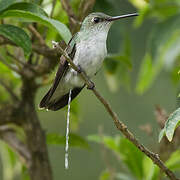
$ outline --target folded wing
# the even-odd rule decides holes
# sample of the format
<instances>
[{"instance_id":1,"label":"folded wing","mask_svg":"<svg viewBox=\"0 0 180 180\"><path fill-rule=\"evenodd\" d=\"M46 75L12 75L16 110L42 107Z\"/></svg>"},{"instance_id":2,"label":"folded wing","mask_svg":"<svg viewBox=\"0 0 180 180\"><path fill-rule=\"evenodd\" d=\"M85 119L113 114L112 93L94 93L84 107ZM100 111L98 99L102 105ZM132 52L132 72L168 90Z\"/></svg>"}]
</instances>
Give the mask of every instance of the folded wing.
<instances>
[{"instance_id":1,"label":"folded wing","mask_svg":"<svg viewBox=\"0 0 180 180\"><path fill-rule=\"evenodd\" d=\"M65 94L57 99L56 101L50 101L54 93L60 82L60 81L65 75L69 68L68 62L67 62L66 58L62 55L60 59L60 64L57 72L56 75L55 79L52 86L47 93L42 99L39 105L39 108L43 108L55 111L60 109L67 105L68 103L69 93ZM76 51L76 45L74 40L72 40L76 37L74 35L68 44L68 45L65 51L66 51L71 58L72 59L73 59ZM79 87L72 89L72 94L71 99L73 100L80 92L83 88L84 86L79 88Z\"/></svg>"}]
</instances>

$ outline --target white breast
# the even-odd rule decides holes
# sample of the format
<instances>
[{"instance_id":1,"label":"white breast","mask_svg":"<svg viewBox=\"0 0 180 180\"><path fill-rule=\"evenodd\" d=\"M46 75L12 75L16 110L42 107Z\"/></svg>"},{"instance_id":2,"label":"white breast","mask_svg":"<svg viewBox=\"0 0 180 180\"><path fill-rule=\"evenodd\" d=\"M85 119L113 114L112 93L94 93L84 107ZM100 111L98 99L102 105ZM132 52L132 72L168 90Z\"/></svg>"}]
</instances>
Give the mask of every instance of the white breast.
<instances>
[{"instance_id":1,"label":"white breast","mask_svg":"<svg viewBox=\"0 0 180 180\"><path fill-rule=\"evenodd\" d=\"M79 41L81 42L76 45L76 52L75 56L74 61L76 65L80 65L85 72L86 72L89 77L92 77L100 68L104 59L107 54L106 43L106 33L104 33L100 32L102 33L97 33L97 35L91 37L87 39L89 40L85 40Z\"/></svg>"},{"instance_id":2,"label":"white breast","mask_svg":"<svg viewBox=\"0 0 180 180\"><path fill-rule=\"evenodd\" d=\"M80 65L80 66L86 73L90 78L96 74L96 73L100 68L104 59L106 56L107 55L106 42L107 33L106 33L100 32L102 33L97 33L97 35L96 36L92 36L89 38L85 40L81 40L80 42L76 44L76 51L74 59L74 61L73 61L76 65ZM67 74L64 80L65 80L65 82L73 87L74 86L82 86L84 83L80 76L79 76L77 72L72 69L67 73Z\"/></svg>"}]
</instances>

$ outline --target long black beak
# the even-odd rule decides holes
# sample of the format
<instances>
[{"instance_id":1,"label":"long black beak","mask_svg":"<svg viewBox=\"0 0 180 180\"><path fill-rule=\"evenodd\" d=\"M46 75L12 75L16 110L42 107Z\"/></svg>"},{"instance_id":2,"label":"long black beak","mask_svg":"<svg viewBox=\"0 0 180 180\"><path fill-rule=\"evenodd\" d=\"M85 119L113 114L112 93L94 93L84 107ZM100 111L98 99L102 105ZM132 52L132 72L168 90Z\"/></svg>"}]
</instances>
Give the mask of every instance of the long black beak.
<instances>
[{"instance_id":1,"label":"long black beak","mask_svg":"<svg viewBox=\"0 0 180 180\"><path fill-rule=\"evenodd\" d=\"M138 16L138 13L131 13L133 14L129 14L118 16L108 18L107 21L113 21L118 20L124 18L135 16Z\"/></svg>"}]
</instances>

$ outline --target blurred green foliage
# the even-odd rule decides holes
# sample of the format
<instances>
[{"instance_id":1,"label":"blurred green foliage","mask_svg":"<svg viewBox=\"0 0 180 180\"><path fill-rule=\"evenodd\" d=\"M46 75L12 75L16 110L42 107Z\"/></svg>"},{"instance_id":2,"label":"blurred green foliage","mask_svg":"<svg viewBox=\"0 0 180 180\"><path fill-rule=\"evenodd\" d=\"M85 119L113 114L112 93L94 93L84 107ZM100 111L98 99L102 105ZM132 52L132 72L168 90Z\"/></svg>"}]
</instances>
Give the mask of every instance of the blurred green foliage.
<instances>
[{"instance_id":1,"label":"blurred green foliage","mask_svg":"<svg viewBox=\"0 0 180 180\"><path fill-rule=\"evenodd\" d=\"M119 179L125 179L129 180L133 179L154 180L158 180L161 175L159 168L146 156L140 151L130 142L126 139L120 136L110 137L111 136L99 135L91 135L87 137L89 141L92 141L101 145L103 144L105 148L107 148L111 150L114 155L119 157L116 159L120 160L120 163L124 163L125 164L127 168L128 174L126 174L126 170L124 173L120 172L116 172L115 176ZM180 164L179 166L180 160L180 150L175 151L177 152L172 153L168 160L165 163L167 167L173 170L179 171L180 169ZM111 173L110 171L106 171L100 176L100 180L104 178L108 177L109 173Z\"/></svg>"},{"instance_id":2,"label":"blurred green foliage","mask_svg":"<svg viewBox=\"0 0 180 180\"><path fill-rule=\"evenodd\" d=\"M83 138L75 134L71 133L70 132L69 139L69 143L70 141L69 145L73 147L77 147L81 148L88 149L90 148L88 142ZM47 144L50 145L61 145L65 146L66 138L67 137L63 136L53 133L49 133L48 135L47 133Z\"/></svg>"},{"instance_id":3,"label":"blurred green foliage","mask_svg":"<svg viewBox=\"0 0 180 180\"><path fill-rule=\"evenodd\" d=\"M26 32L22 29L15 26L6 24L2 24L1 26L0 24L0 35L3 35L4 36L10 40L17 45L21 47L24 51L25 56L26 56L30 55L32 48L31 42L29 37Z\"/></svg>"}]
</instances>

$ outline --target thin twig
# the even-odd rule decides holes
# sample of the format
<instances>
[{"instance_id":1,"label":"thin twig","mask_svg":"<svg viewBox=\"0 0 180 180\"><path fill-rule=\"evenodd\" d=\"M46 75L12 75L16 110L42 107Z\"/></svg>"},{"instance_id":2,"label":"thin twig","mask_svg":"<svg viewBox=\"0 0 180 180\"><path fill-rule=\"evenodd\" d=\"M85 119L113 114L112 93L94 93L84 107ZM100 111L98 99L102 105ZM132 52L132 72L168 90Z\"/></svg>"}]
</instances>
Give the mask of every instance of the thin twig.
<instances>
[{"instance_id":1,"label":"thin twig","mask_svg":"<svg viewBox=\"0 0 180 180\"><path fill-rule=\"evenodd\" d=\"M0 55L0 62L1 62L8 67L8 68L22 76L29 78L32 78L35 74L35 70L31 68L26 68L18 69L17 67L10 64L6 62L6 61L2 55Z\"/></svg>"},{"instance_id":2,"label":"thin twig","mask_svg":"<svg viewBox=\"0 0 180 180\"><path fill-rule=\"evenodd\" d=\"M19 71L20 70L15 67L7 63L3 56L1 54L0 57L0 61L10 69L14 71L19 74L23 74Z\"/></svg>"},{"instance_id":3,"label":"thin twig","mask_svg":"<svg viewBox=\"0 0 180 180\"><path fill-rule=\"evenodd\" d=\"M60 54L56 49L50 49L48 46L44 45L40 45L32 44L32 50L37 53L37 54L42 55L48 58L58 58L56 57L61 55ZM17 46L16 44L6 38L2 36L0 36L0 45L5 45L9 44L7 45ZM61 47L63 45L63 41L62 43Z\"/></svg>"},{"instance_id":4,"label":"thin twig","mask_svg":"<svg viewBox=\"0 0 180 180\"><path fill-rule=\"evenodd\" d=\"M31 25L29 25L28 28L31 33L34 34L34 35L38 40L41 46L42 45L46 45L46 44L43 38L37 30Z\"/></svg>"},{"instance_id":5,"label":"thin twig","mask_svg":"<svg viewBox=\"0 0 180 180\"><path fill-rule=\"evenodd\" d=\"M76 16L75 13L74 13L72 8L68 0L63 0L59 1L61 2L63 8L66 12L69 18L71 28L72 27L77 24L78 24L78 21Z\"/></svg>"},{"instance_id":6,"label":"thin twig","mask_svg":"<svg viewBox=\"0 0 180 180\"><path fill-rule=\"evenodd\" d=\"M82 19L87 16L92 9L96 1L97 0L82 0L79 6L78 15L78 20L80 21L84 20Z\"/></svg>"},{"instance_id":7,"label":"thin twig","mask_svg":"<svg viewBox=\"0 0 180 180\"><path fill-rule=\"evenodd\" d=\"M20 65L25 66L27 64L21 60L14 55L12 54L11 54L7 49L6 54L10 57L16 62L19 64L22 64Z\"/></svg>"},{"instance_id":8,"label":"thin twig","mask_svg":"<svg viewBox=\"0 0 180 180\"><path fill-rule=\"evenodd\" d=\"M74 17L72 18L76 17L70 4L68 0L63 0L59 1L61 2L63 8L66 12L69 17Z\"/></svg>"},{"instance_id":9,"label":"thin twig","mask_svg":"<svg viewBox=\"0 0 180 180\"><path fill-rule=\"evenodd\" d=\"M89 87L93 87L91 89L100 102L104 105L105 108L112 118L117 129L130 141L142 152L152 160L171 180L179 180L171 170L167 168L163 162L160 159L158 154L154 153L149 150L136 139L132 132L129 131L127 127L124 123L120 121L117 115L112 109L110 105L101 95L96 89L95 86L93 86L94 83L90 80L84 71L82 71L80 72L78 67L74 64L72 60L64 50L56 43L55 45L54 43L55 48L59 48L58 49L63 55L71 66L75 71L79 72L79 73L81 77L84 81L88 88Z\"/></svg>"}]
</instances>

